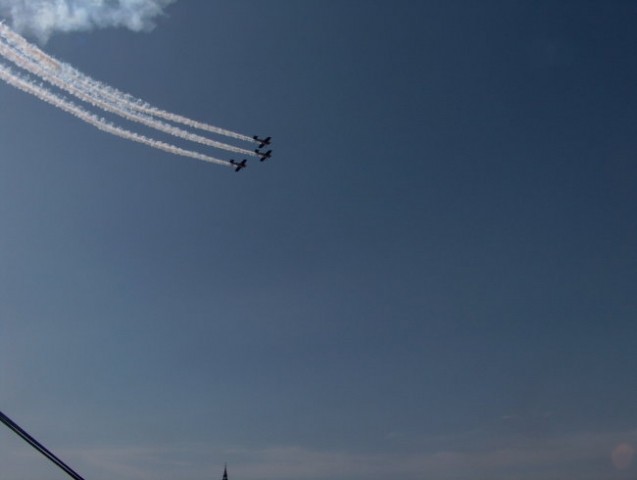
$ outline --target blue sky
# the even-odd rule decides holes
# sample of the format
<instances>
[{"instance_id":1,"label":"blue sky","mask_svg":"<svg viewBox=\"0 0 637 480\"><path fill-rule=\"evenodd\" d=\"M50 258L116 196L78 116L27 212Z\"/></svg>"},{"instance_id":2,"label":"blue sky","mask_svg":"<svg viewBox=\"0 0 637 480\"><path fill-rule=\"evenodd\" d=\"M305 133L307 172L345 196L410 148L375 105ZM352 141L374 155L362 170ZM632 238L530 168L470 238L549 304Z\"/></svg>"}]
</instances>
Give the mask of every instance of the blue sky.
<instances>
[{"instance_id":1,"label":"blue sky","mask_svg":"<svg viewBox=\"0 0 637 480\"><path fill-rule=\"evenodd\" d=\"M112 28L53 34L42 49L97 79L165 109L246 134L273 135L274 157L240 172L176 156L108 135L7 85L0 85L0 408L89 480L216 479L228 461L231 480L383 478L484 480L634 479L637 438L635 354L637 279L636 155L637 8L633 2L553 1L180 1L167 5L151 32ZM65 476L6 429L0 431L2 480L60 480Z\"/></svg>"}]
</instances>

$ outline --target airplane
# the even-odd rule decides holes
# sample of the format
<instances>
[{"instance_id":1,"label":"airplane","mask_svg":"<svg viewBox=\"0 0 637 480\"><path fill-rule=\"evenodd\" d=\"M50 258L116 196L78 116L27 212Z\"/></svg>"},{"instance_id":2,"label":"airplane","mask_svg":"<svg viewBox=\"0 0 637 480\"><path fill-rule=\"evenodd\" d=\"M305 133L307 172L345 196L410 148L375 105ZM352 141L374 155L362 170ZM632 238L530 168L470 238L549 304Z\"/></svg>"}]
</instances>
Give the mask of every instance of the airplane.
<instances>
[{"instance_id":1,"label":"airplane","mask_svg":"<svg viewBox=\"0 0 637 480\"><path fill-rule=\"evenodd\" d=\"M260 142L259 148L263 148L266 145L270 145L271 143L271 138L270 136L266 138L262 139L255 135L253 138L255 141Z\"/></svg>"},{"instance_id":2,"label":"airplane","mask_svg":"<svg viewBox=\"0 0 637 480\"><path fill-rule=\"evenodd\" d=\"M260 161L263 161L269 158L271 158L272 150L268 150L267 152L261 152L260 150L256 149L255 148L255 153L260 157Z\"/></svg>"},{"instance_id":3,"label":"airplane","mask_svg":"<svg viewBox=\"0 0 637 480\"><path fill-rule=\"evenodd\" d=\"M240 162L231 159L230 162L234 167L235 165L235 172L237 172L246 167L246 159L244 159Z\"/></svg>"}]
</instances>

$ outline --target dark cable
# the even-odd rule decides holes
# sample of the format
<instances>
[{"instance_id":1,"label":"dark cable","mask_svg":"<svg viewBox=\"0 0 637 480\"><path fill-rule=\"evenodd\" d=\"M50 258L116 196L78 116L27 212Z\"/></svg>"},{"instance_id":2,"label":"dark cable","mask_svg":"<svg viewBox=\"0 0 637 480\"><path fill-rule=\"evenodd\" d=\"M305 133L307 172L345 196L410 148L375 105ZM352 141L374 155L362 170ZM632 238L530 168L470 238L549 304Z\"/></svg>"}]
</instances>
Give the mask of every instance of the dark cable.
<instances>
[{"instance_id":1,"label":"dark cable","mask_svg":"<svg viewBox=\"0 0 637 480\"><path fill-rule=\"evenodd\" d=\"M60 468L75 480L84 480L82 477L68 466L20 427L8 417L0 411L0 420L9 428Z\"/></svg>"}]
</instances>

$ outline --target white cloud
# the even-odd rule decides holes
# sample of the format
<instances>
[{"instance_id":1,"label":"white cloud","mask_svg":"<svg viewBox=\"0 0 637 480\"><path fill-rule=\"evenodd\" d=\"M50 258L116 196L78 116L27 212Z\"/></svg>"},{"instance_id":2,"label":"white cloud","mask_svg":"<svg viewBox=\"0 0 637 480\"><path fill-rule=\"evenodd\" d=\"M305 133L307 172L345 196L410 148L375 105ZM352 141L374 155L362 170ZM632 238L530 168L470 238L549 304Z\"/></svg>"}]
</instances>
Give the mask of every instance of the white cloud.
<instances>
[{"instance_id":1,"label":"white cloud","mask_svg":"<svg viewBox=\"0 0 637 480\"><path fill-rule=\"evenodd\" d=\"M152 29L155 25L153 18L163 14L163 9L177 0L0 0L0 13L3 17L10 18L15 29L25 34L35 35L41 42L45 42L56 31L64 32L86 30L95 28L118 27L125 27L135 31L146 31Z\"/></svg>"}]
</instances>

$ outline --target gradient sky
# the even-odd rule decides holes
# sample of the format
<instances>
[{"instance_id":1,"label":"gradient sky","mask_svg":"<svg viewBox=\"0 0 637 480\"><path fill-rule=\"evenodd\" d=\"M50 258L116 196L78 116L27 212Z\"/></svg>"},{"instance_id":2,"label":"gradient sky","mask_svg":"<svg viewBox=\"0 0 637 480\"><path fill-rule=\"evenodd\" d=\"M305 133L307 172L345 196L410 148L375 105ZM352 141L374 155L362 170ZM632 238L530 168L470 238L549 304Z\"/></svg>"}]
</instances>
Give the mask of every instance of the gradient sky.
<instances>
[{"instance_id":1,"label":"gradient sky","mask_svg":"<svg viewBox=\"0 0 637 480\"><path fill-rule=\"evenodd\" d=\"M637 5L630 1L413 1L181 0L169 6L151 33L116 29L54 34L43 49L91 76L166 109L243 133L273 136L274 158L240 172L167 154L105 134L5 84L0 86L0 409L89 480L206 480L219 478L227 461L231 480L378 480L389 477L411 480L629 480L637 476L637 300ZM0 428L1 480L61 480L67 477L5 428Z\"/></svg>"}]
</instances>

